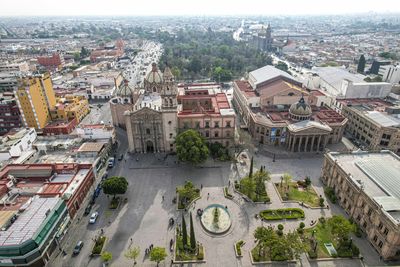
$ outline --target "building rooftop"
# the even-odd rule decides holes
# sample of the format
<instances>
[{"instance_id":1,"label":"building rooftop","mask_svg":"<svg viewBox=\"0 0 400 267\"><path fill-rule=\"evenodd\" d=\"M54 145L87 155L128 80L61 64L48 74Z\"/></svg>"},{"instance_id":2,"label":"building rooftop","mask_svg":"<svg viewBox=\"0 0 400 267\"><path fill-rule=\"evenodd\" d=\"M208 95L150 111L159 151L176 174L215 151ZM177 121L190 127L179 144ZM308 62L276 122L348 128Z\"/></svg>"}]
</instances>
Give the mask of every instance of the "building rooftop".
<instances>
[{"instance_id":1,"label":"building rooftop","mask_svg":"<svg viewBox=\"0 0 400 267\"><path fill-rule=\"evenodd\" d=\"M276 68L268 65L253 71L249 73L249 78L254 84L256 86L262 83L275 78L279 76L281 76L294 80L294 78L289 74L288 73Z\"/></svg>"},{"instance_id":2,"label":"building rooftop","mask_svg":"<svg viewBox=\"0 0 400 267\"><path fill-rule=\"evenodd\" d=\"M86 142L82 144L78 150L78 152L100 152L103 148L105 144L101 142Z\"/></svg>"},{"instance_id":3,"label":"building rooftop","mask_svg":"<svg viewBox=\"0 0 400 267\"><path fill-rule=\"evenodd\" d=\"M0 231L0 246L18 245L32 238L40 227L46 218L49 212L50 211L55 208L57 204L60 200L59 198L40 198L34 197L31 201L26 203L20 210L24 210L19 216L15 222L5 231Z\"/></svg>"},{"instance_id":4,"label":"building rooftop","mask_svg":"<svg viewBox=\"0 0 400 267\"><path fill-rule=\"evenodd\" d=\"M365 76L360 74L355 74L351 73L347 70L341 67L313 67L312 70L313 72L318 74L320 78L324 80L329 84L334 87L338 90L341 88L342 81L345 79L350 81L354 83L364 83L364 80Z\"/></svg>"},{"instance_id":5,"label":"building rooftop","mask_svg":"<svg viewBox=\"0 0 400 267\"><path fill-rule=\"evenodd\" d=\"M381 152L360 152L346 153L330 152L329 154L346 173L349 173L351 178L355 184L364 190L367 195L374 200L389 214L400 223L400 187L398 186L400 183L400 157L391 152L387 151L383 151Z\"/></svg>"},{"instance_id":6,"label":"building rooftop","mask_svg":"<svg viewBox=\"0 0 400 267\"><path fill-rule=\"evenodd\" d=\"M384 127L400 127L400 119L396 118L395 117L382 112L374 111L368 111L366 114L366 116L374 121L380 125Z\"/></svg>"}]
</instances>

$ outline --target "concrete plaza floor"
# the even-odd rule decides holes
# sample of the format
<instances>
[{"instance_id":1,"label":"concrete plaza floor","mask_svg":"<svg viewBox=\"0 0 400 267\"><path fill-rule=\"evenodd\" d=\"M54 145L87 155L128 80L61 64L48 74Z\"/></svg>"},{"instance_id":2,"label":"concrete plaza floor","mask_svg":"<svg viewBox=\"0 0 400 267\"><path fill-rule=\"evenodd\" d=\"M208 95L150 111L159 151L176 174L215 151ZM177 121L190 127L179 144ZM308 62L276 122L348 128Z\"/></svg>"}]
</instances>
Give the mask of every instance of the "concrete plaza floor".
<instances>
[{"instance_id":1,"label":"concrete plaza floor","mask_svg":"<svg viewBox=\"0 0 400 267\"><path fill-rule=\"evenodd\" d=\"M110 171L110 175L125 176L129 183L128 190L124 197L128 197L128 202L123 204L116 210L108 210L109 198L102 193L98 199L95 208L100 214L99 220L93 225L87 225L88 217L82 217L74 221L67 240L62 245L68 255L64 257L59 254L47 266L80 266L84 267L101 266L102 262L100 257L89 257L95 236L103 229L107 238L104 250L111 252L113 256L110 266L132 266L132 262L128 261L124 256L124 252L131 246L138 246L142 249L138 261L138 266L155 266L144 254L145 249L151 244L164 247L169 251L169 240L174 237L174 229L168 228L168 221L172 216L176 222L180 222L181 213L172 202L176 187L183 184L186 180L190 180L198 187L202 186L201 197L191 208L192 212L214 203L226 205L232 217L232 226L228 232L222 236L212 236L203 230L198 217L194 216L196 237L205 247L205 257L206 263L198 265L209 266L251 266L249 252L254 245L253 233L256 227L267 224L262 222L254 216L261 210L269 208L292 207L301 207L295 203L282 203L271 183L280 181L280 176L285 172L292 174L295 180L303 179L307 176L311 177L313 185L319 194L323 194L322 184L319 179L322 165L322 154L307 158L277 159L274 163L271 158L260 154L255 157L255 167L263 165L272 173L272 181L267 184L267 191L272 200L272 204L254 204L245 202L241 196L233 192L233 187L229 189L234 196L233 200L225 199L223 193L223 187L228 185L228 180L232 180L239 178L236 169L232 163L215 162L210 160L201 166L194 167L186 164L176 164L176 157L157 154L137 154L124 156L126 160L119 161L116 167ZM355 243L359 246L367 265L372 266L385 265L379 261L379 257L366 240L355 238ZM311 221L323 216L330 216L334 214L343 214L343 210L335 205L330 205L331 209L309 209L302 207L306 213L305 223L308 227ZM324 262L309 262L305 256L298 264L304 266L363 266L359 260L339 260ZM241 239L246 241L243 250L244 257L236 259L233 248L234 243ZM298 228L300 220L275 222L271 225L283 224L286 231ZM82 240L86 243L79 256L71 257L72 248L78 240ZM169 257L159 266L170 266L172 255L168 251ZM118 153L125 153L126 145L122 143ZM206 198L209 192L211 197Z\"/></svg>"}]
</instances>

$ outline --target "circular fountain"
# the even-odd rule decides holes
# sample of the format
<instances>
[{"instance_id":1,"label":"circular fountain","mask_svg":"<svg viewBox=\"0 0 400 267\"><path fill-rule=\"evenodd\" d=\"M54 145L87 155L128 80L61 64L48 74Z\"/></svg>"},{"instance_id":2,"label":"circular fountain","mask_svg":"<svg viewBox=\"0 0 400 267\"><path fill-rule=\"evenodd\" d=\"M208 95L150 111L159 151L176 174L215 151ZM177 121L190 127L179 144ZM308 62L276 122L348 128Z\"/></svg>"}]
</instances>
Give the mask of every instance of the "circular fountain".
<instances>
[{"instance_id":1,"label":"circular fountain","mask_svg":"<svg viewBox=\"0 0 400 267\"><path fill-rule=\"evenodd\" d=\"M227 232L230 228L232 223L231 220L230 215L228 211L224 206L217 204L213 204L208 206L207 206L204 210L201 217L201 223L204 228L209 232L213 234L222 234Z\"/></svg>"}]
</instances>

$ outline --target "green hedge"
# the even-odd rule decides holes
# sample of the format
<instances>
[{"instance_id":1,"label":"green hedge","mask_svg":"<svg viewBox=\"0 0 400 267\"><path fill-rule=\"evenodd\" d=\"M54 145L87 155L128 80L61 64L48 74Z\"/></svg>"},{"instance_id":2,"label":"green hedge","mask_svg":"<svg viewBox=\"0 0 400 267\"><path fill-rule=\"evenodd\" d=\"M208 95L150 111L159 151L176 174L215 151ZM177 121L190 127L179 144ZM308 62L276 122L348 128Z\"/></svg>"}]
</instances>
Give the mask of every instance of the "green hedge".
<instances>
[{"instance_id":1,"label":"green hedge","mask_svg":"<svg viewBox=\"0 0 400 267\"><path fill-rule=\"evenodd\" d=\"M100 236L96 241L94 246L92 250L92 254L98 255L99 254L100 254L103 248L106 238L105 236Z\"/></svg>"},{"instance_id":2,"label":"green hedge","mask_svg":"<svg viewBox=\"0 0 400 267\"><path fill-rule=\"evenodd\" d=\"M240 257L242 255L241 251L241 247L243 246L245 242L243 240L241 240L237 242L236 243L235 245L237 253Z\"/></svg>"},{"instance_id":3,"label":"green hedge","mask_svg":"<svg viewBox=\"0 0 400 267\"><path fill-rule=\"evenodd\" d=\"M304 212L302 209L298 208L282 208L284 209L268 210L264 210L260 212L260 215L262 219L267 220L272 220L291 219L296 219L303 218L305 217Z\"/></svg>"}]
</instances>

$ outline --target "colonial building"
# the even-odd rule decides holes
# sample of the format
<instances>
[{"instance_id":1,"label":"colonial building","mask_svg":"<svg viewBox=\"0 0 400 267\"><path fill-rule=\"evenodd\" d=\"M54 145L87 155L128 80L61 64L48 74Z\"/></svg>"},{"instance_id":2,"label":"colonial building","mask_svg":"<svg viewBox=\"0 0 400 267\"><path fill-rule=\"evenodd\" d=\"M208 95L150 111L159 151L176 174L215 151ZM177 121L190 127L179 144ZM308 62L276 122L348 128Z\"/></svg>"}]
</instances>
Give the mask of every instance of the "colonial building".
<instances>
[{"instance_id":1,"label":"colonial building","mask_svg":"<svg viewBox=\"0 0 400 267\"><path fill-rule=\"evenodd\" d=\"M381 255L384 260L398 260L400 256L400 193L399 187L400 179L400 158L393 153L388 151L374 152L362 152L341 153L333 152L325 154L325 159L323 165L321 179L325 184L333 189L340 205L342 206L345 211L360 227L366 234L368 239L375 250Z\"/></svg>"},{"instance_id":2,"label":"colonial building","mask_svg":"<svg viewBox=\"0 0 400 267\"><path fill-rule=\"evenodd\" d=\"M218 142L225 146L230 146L234 144L235 124L235 114L229 103L225 94L221 92L220 85L208 83L204 84L177 85L169 67L166 67L163 73L158 70L157 65L153 62L152 69L144 79L143 88L128 89L127 83L117 92L117 96L110 101L114 125L123 126L121 117L125 117L125 123L128 139L130 152L142 153L171 152L175 151L175 139L177 134L187 129L194 129L200 132L208 142Z\"/></svg>"},{"instance_id":3,"label":"colonial building","mask_svg":"<svg viewBox=\"0 0 400 267\"><path fill-rule=\"evenodd\" d=\"M170 152L175 150L174 142L177 131L177 110L178 106L177 99L177 86L173 76L169 67L166 67L163 74L158 70L157 65L153 62L152 69L144 79L144 88L136 89L137 99L134 103L132 109L125 112L127 132L130 152L140 152L144 153L151 152Z\"/></svg>"},{"instance_id":4,"label":"colonial building","mask_svg":"<svg viewBox=\"0 0 400 267\"><path fill-rule=\"evenodd\" d=\"M381 99L344 99L342 100L337 100L341 108L341 112L349 121L346 127L348 134L363 147L370 150L389 149L400 155L400 121L399 117L400 111L400 106L396 106Z\"/></svg>"},{"instance_id":5,"label":"colonial building","mask_svg":"<svg viewBox=\"0 0 400 267\"><path fill-rule=\"evenodd\" d=\"M323 151L327 144L340 142L347 119L333 110L323 105L323 101L318 99L325 96L320 92L307 90L301 83L297 81L290 75L271 66L267 66L249 73L248 81L235 81L234 86L233 103L237 111L241 118L242 128L248 128L248 130L255 140L262 144L274 145L283 147L292 152L304 152Z\"/></svg>"},{"instance_id":6,"label":"colonial building","mask_svg":"<svg viewBox=\"0 0 400 267\"><path fill-rule=\"evenodd\" d=\"M112 117L113 125L119 127L126 129L125 119L124 112L132 109L133 101L133 92L132 88L128 85L128 80L124 79L122 85L118 86L116 82L116 87L115 96L110 101L110 108Z\"/></svg>"}]
</instances>

